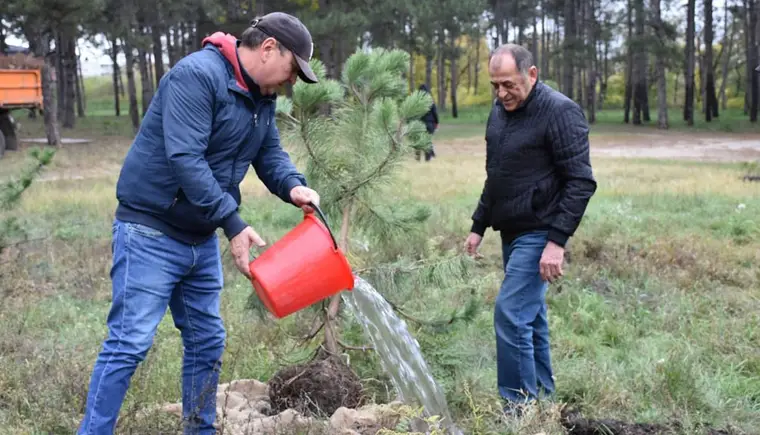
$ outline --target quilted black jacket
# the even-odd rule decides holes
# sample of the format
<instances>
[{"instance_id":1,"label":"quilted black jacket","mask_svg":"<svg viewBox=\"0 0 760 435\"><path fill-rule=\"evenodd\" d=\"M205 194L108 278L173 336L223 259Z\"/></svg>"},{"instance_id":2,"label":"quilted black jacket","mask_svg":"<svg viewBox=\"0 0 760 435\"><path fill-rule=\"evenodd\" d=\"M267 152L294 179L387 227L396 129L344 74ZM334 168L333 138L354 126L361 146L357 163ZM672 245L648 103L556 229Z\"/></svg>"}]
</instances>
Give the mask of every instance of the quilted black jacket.
<instances>
[{"instance_id":1,"label":"quilted black jacket","mask_svg":"<svg viewBox=\"0 0 760 435\"><path fill-rule=\"evenodd\" d=\"M482 235L489 226L508 238L530 230L548 230L550 240L563 247L580 224L588 203L597 188L590 163L588 134L589 128L583 111L575 102L541 82L537 82L525 102L515 111L507 112L499 100L495 101L488 119L485 138L487 146L486 168L487 178L473 217L472 231Z\"/></svg>"}]
</instances>

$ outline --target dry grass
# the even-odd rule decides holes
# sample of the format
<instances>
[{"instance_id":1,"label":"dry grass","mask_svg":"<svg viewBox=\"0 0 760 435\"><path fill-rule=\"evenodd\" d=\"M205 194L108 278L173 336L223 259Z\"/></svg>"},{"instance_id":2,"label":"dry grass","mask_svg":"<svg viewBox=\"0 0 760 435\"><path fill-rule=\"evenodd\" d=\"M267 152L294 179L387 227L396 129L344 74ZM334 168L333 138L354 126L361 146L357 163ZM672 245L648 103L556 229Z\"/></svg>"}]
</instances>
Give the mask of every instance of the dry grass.
<instances>
[{"instance_id":1,"label":"dry grass","mask_svg":"<svg viewBox=\"0 0 760 435\"><path fill-rule=\"evenodd\" d=\"M760 273L755 265L760 264L760 183L745 183L736 165L593 158L599 189L571 246L566 278L550 291L550 313L560 401L580 406L586 414L630 420L683 421L685 433L700 433L700 425L727 427L730 423L749 433L760 424L760 354L757 350L760 327ZM0 326L0 425L12 432L71 432L79 419L89 371L105 331L104 323L110 295L110 231L115 203L114 183L129 140L100 136L92 144L64 146L43 181L32 185L14 214L21 218L32 242L22 244L0 257L0 281L3 291ZM562 433L556 408L545 409L520 422L500 420L496 398L491 308L488 304L474 321L434 335L415 330L428 362L449 389L449 401L458 420L473 433ZM465 238L484 177L484 156L477 139L456 139L436 144L439 157L430 163L407 162L394 194L429 204L434 209L427 228L429 238L444 247L458 247ZM278 322L256 317L244 307L251 290L225 259L227 287L223 299L223 314L229 331L227 364L222 381L238 378L267 379L283 365L298 362L309 353L288 335L303 330L308 318L296 317ZM168 316L160 327L150 359L140 369L124 409L132 410L179 399L180 342ZM287 230L298 214L269 195L251 170L243 186L244 212L267 240ZM491 302L498 290L501 257L497 236L489 231L474 292ZM458 300L443 289L419 289L419 300L409 306L424 307L435 297L437 310L455 309ZM372 357L352 354L354 367L370 386L385 380ZM0 163L0 176L11 175L24 159L22 153L10 153ZM144 424L128 416L123 425L145 429L159 420ZM348 339L361 341L360 333Z\"/></svg>"}]
</instances>

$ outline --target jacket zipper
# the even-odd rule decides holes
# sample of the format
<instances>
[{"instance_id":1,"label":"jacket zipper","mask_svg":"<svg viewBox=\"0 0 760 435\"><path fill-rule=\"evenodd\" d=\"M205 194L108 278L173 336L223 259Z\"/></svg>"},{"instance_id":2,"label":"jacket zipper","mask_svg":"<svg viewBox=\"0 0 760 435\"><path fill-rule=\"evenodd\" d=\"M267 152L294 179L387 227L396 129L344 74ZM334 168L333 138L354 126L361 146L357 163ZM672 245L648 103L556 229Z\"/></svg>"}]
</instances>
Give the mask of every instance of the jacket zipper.
<instances>
[{"instance_id":1,"label":"jacket zipper","mask_svg":"<svg viewBox=\"0 0 760 435\"><path fill-rule=\"evenodd\" d=\"M238 150L234 158L232 163L231 174L228 186L228 191L232 189L234 184L236 169L236 163L240 155L245 144L245 142L243 145L238 147ZM254 120L253 133L257 127L258 122L258 118L260 107L256 107L254 111L253 122Z\"/></svg>"}]
</instances>

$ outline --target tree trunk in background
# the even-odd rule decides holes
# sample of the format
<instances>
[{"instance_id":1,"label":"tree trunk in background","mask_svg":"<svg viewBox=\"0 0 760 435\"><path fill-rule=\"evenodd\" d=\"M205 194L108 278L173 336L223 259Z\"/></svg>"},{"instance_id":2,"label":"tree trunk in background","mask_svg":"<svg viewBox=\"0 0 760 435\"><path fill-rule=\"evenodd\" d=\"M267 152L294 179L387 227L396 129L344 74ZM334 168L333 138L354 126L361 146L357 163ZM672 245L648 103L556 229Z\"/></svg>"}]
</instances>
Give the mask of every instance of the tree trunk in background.
<instances>
[{"instance_id":1,"label":"tree trunk in background","mask_svg":"<svg viewBox=\"0 0 760 435\"><path fill-rule=\"evenodd\" d=\"M668 129L667 83L666 76L665 60L666 55L665 50L666 38L664 24L661 17L661 0L651 0L657 36L658 46L658 51L656 57L656 75L658 95L658 128L663 129Z\"/></svg>"},{"instance_id":2,"label":"tree trunk in background","mask_svg":"<svg viewBox=\"0 0 760 435\"><path fill-rule=\"evenodd\" d=\"M443 29L440 29L438 36L438 46L437 57L438 63L437 67L438 89L438 111L446 111L446 81L445 58L445 45Z\"/></svg>"},{"instance_id":3,"label":"tree trunk in background","mask_svg":"<svg viewBox=\"0 0 760 435\"><path fill-rule=\"evenodd\" d=\"M474 74L474 81L473 85L474 89L474 94L477 95L478 93L479 82L480 66L480 47L481 43L480 36L480 32L478 32L475 50Z\"/></svg>"},{"instance_id":4,"label":"tree trunk in background","mask_svg":"<svg viewBox=\"0 0 760 435\"><path fill-rule=\"evenodd\" d=\"M713 14L712 0L704 0L704 7L705 23L704 32L705 54L705 104L706 108L705 113L705 121L710 122L713 117L718 117L718 107L715 87L713 63L713 25L712 12Z\"/></svg>"},{"instance_id":5,"label":"tree trunk in background","mask_svg":"<svg viewBox=\"0 0 760 435\"><path fill-rule=\"evenodd\" d=\"M165 73L163 55L164 50L163 49L161 37L162 35L162 29L157 24L151 27L152 44L154 61L155 77L154 83L157 89L158 83Z\"/></svg>"},{"instance_id":6,"label":"tree trunk in background","mask_svg":"<svg viewBox=\"0 0 760 435\"><path fill-rule=\"evenodd\" d=\"M75 52L76 40L76 33L74 28L62 34L64 35L62 48L64 49L62 54L64 75L62 78L65 82L64 90L63 115L62 126L65 128L74 128L76 121L76 114L75 110L76 98L76 56Z\"/></svg>"},{"instance_id":7,"label":"tree trunk in background","mask_svg":"<svg viewBox=\"0 0 760 435\"><path fill-rule=\"evenodd\" d=\"M120 116L120 94L119 85L121 72L117 60L118 53L119 51L118 40L115 35L111 39L111 51L110 56L112 63L112 74L113 90L114 102L115 116Z\"/></svg>"},{"instance_id":8,"label":"tree trunk in background","mask_svg":"<svg viewBox=\"0 0 760 435\"><path fill-rule=\"evenodd\" d=\"M561 91L569 98L573 99L574 94L573 90L574 68L575 64L573 59L576 55L576 43L575 39L576 31L576 17L575 2L572 0L567 0L565 3L565 24L564 22L565 31L564 50L562 56L564 61L563 65Z\"/></svg>"},{"instance_id":9,"label":"tree trunk in background","mask_svg":"<svg viewBox=\"0 0 760 435\"><path fill-rule=\"evenodd\" d=\"M85 117L85 94L84 83L82 75L81 67L80 56L75 53L75 57L76 67L74 70L75 74L76 86L76 93L77 115L79 118Z\"/></svg>"},{"instance_id":10,"label":"tree trunk in background","mask_svg":"<svg viewBox=\"0 0 760 435\"><path fill-rule=\"evenodd\" d=\"M44 62L41 72L41 82L43 102L44 109L43 114L47 143L49 146L60 147L61 145L57 114L57 101L52 78L52 73L55 69L50 54L50 48L51 36L37 33L30 38L28 34L27 37L30 41L30 49L39 57L44 58Z\"/></svg>"},{"instance_id":11,"label":"tree trunk in background","mask_svg":"<svg viewBox=\"0 0 760 435\"><path fill-rule=\"evenodd\" d=\"M457 67L458 61L457 63L458 53L458 48L453 47L451 52L450 61L450 71L451 79L450 90L451 102L452 118L458 118L457 97L458 75Z\"/></svg>"},{"instance_id":12,"label":"tree trunk in background","mask_svg":"<svg viewBox=\"0 0 760 435\"><path fill-rule=\"evenodd\" d=\"M695 85L694 81L695 57L695 49L694 45L695 33L695 20L696 0L687 0L687 25L685 51L685 84L684 119L690 127L694 122L694 91Z\"/></svg>"},{"instance_id":13,"label":"tree trunk in background","mask_svg":"<svg viewBox=\"0 0 760 435\"><path fill-rule=\"evenodd\" d=\"M626 16L628 33L627 38L625 87L624 96L624 122L629 124L630 120L631 101L633 92L634 72L633 66L634 64L633 24L633 9L632 0L627 0L627 9Z\"/></svg>"},{"instance_id":14,"label":"tree trunk in background","mask_svg":"<svg viewBox=\"0 0 760 435\"><path fill-rule=\"evenodd\" d=\"M749 46L751 47L748 60L750 83L748 90L751 96L750 101L750 107L749 114L751 123L757 122L759 101L760 97L760 91L759 74L754 70L758 65L758 36L757 34L760 29L758 25L758 16L760 13L760 1L756 0L749 1L750 9L750 15L749 30L750 42Z\"/></svg>"},{"instance_id":15,"label":"tree trunk in background","mask_svg":"<svg viewBox=\"0 0 760 435\"><path fill-rule=\"evenodd\" d=\"M722 65L721 84L719 94L719 99L721 103L721 107L724 112L727 108L727 91L726 93L729 70L729 62L732 55L736 29L736 21L732 14L729 20L728 5L726 2L724 12L725 10L724 19L726 19L724 29L725 35L724 42L727 46L727 51L722 60ZM730 26L728 23L730 20Z\"/></svg>"},{"instance_id":16,"label":"tree trunk in background","mask_svg":"<svg viewBox=\"0 0 760 435\"><path fill-rule=\"evenodd\" d=\"M129 113L135 133L139 128L140 120L137 95L134 71L134 59L133 48L131 44L131 31L128 31L124 41L124 48L126 63L127 86L128 90L129 106Z\"/></svg>"}]
</instances>

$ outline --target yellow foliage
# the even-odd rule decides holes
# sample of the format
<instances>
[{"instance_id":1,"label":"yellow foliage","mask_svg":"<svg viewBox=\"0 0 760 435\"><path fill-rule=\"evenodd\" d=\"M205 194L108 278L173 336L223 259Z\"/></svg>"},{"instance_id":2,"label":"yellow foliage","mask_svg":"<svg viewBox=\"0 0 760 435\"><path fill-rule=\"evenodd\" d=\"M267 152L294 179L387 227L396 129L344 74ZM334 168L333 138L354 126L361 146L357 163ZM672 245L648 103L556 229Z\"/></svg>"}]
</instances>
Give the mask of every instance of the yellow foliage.
<instances>
[{"instance_id":1,"label":"yellow foliage","mask_svg":"<svg viewBox=\"0 0 760 435\"><path fill-rule=\"evenodd\" d=\"M727 99L727 108L730 109L744 109L745 98L742 94L742 96L733 97Z\"/></svg>"}]
</instances>

